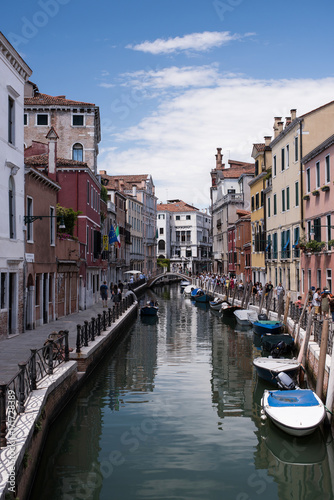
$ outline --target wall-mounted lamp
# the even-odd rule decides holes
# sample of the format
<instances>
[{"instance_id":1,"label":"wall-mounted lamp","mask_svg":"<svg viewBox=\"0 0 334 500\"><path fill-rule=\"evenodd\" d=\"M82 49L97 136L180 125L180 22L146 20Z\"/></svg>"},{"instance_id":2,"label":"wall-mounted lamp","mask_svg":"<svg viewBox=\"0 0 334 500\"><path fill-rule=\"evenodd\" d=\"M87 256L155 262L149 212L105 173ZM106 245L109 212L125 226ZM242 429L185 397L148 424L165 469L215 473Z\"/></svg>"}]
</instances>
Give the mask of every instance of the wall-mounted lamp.
<instances>
[{"instance_id":1,"label":"wall-mounted lamp","mask_svg":"<svg viewBox=\"0 0 334 500\"><path fill-rule=\"evenodd\" d=\"M42 220L44 218L54 218L52 217L58 218L60 217L61 218L59 226L59 229L65 229L66 227L63 216L52 215L44 216L31 215L27 215L25 216L24 217L24 224L29 224L33 222L38 219Z\"/></svg>"}]
</instances>

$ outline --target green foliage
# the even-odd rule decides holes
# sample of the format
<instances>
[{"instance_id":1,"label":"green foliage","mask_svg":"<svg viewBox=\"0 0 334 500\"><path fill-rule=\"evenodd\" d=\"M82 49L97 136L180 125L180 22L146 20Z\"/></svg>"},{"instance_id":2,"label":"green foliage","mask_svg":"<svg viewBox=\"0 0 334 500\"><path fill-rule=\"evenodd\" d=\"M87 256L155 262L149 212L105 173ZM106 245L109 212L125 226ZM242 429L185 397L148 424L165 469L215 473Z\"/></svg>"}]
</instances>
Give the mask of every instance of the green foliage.
<instances>
[{"instance_id":1,"label":"green foliage","mask_svg":"<svg viewBox=\"0 0 334 500\"><path fill-rule=\"evenodd\" d=\"M305 250L307 251L316 252L320 252L326 245L326 243L322 241L319 242L315 240L310 240L312 241L308 241L305 245Z\"/></svg>"},{"instance_id":2,"label":"green foliage","mask_svg":"<svg viewBox=\"0 0 334 500\"><path fill-rule=\"evenodd\" d=\"M157 261L157 265L162 268L167 267L167 271L170 271L170 259L160 258L158 258Z\"/></svg>"},{"instance_id":3,"label":"green foliage","mask_svg":"<svg viewBox=\"0 0 334 500\"><path fill-rule=\"evenodd\" d=\"M75 212L72 208L67 208L57 204L56 212L57 214L57 232L61 234L64 233L73 236L75 226L77 222L78 216L83 212L79 211ZM59 226L63 219L65 225L65 229L60 229Z\"/></svg>"},{"instance_id":4,"label":"green foliage","mask_svg":"<svg viewBox=\"0 0 334 500\"><path fill-rule=\"evenodd\" d=\"M102 200L106 203L108 202L108 193L106 187L102 185L101 188L101 193L100 195Z\"/></svg>"}]
</instances>

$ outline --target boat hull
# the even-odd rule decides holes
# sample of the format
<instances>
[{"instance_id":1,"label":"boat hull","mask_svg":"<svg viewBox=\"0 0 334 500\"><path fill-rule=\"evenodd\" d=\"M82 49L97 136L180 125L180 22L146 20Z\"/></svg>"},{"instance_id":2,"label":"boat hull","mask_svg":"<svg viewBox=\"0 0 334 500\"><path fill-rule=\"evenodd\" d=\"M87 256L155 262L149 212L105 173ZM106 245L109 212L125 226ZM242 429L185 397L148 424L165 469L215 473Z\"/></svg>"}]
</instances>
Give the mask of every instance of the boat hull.
<instances>
[{"instance_id":1,"label":"boat hull","mask_svg":"<svg viewBox=\"0 0 334 500\"><path fill-rule=\"evenodd\" d=\"M256 370L259 377L264 380L276 386L277 386L276 376L280 373L283 372L287 374L294 379L296 378L300 369L300 363L295 360L283 358L274 358L258 357L253 360L253 364Z\"/></svg>"},{"instance_id":2,"label":"boat hull","mask_svg":"<svg viewBox=\"0 0 334 500\"><path fill-rule=\"evenodd\" d=\"M253 326L254 332L258 335L262 335L268 333L274 334L278 334L281 333L282 329L282 324L281 322L269 321L255 321L254 323L253 321Z\"/></svg>"},{"instance_id":3,"label":"boat hull","mask_svg":"<svg viewBox=\"0 0 334 500\"><path fill-rule=\"evenodd\" d=\"M203 303L209 303L212 299L213 298L209 295L204 293L205 294L198 295L194 295L193 298L196 302Z\"/></svg>"},{"instance_id":4,"label":"boat hull","mask_svg":"<svg viewBox=\"0 0 334 500\"><path fill-rule=\"evenodd\" d=\"M140 314L143 316L156 316L158 312L158 307L154 306L143 306L140 310Z\"/></svg>"},{"instance_id":5,"label":"boat hull","mask_svg":"<svg viewBox=\"0 0 334 500\"><path fill-rule=\"evenodd\" d=\"M262 399L262 407L265 414L276 426L288 434L297 437L305 436L313 433L321 424L325 417L325 408L319 397L312 391L308 389L295 389L297 390L280 391L282 390L272 391L265 390Z\"/></svg>"}]
</instances>

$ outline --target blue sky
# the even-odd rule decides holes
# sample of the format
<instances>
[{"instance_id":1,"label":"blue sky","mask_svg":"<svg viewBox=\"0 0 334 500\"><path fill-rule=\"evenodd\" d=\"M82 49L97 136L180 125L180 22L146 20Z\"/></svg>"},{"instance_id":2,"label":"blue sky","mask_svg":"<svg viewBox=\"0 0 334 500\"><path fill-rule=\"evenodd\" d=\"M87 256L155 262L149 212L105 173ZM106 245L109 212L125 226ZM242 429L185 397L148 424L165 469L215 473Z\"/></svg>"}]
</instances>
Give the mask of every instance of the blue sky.
<instances>
[{"instance_id":1,"label":"blue sky","mask_svg":"<svg viewBox=\"0 0 334 500\"><path fill-rule=\"evenodd\" d=\"M333 41L334 35L332 26L334 3L330 0L319 2L295 0L272 2L261 0L129 0L115 1L59 0L11 1L2 11L0 29L20 53L33 71L31 78L39 87L40 92L52 95L62 95L75 100L93 102L100 107L102 132L98 167L112 174L152 174L159 202L179 198L200 208L209 207L210 170L214 168L216 148L221 147L225 159L251 161L252 143L263 142L264 135L272 135L273 116L289 116L290 109L296 108L299 115L334 99Z\"/></svg>"}]
</instances>

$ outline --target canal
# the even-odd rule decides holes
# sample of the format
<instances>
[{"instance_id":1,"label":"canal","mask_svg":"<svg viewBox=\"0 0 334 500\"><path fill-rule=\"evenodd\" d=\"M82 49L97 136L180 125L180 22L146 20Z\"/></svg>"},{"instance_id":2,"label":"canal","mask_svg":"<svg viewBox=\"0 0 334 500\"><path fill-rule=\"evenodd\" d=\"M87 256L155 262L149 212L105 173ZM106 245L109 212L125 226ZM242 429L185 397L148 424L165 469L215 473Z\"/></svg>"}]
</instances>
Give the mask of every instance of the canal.
<instances>
[{"instance_id":1,"label":"canal","mask_svg":"<svg viewBox=\"0 0 334 500\"><path fill-rule=\"evenodd\" d=\"M277 429L268 421L261 419L260 400L266 385L258 381L252 366L252 358L259 353L253 342L253 334L249 330L237 331L233 323L228 324L212 311L194 304L182 295L178 284L150 291L140 299L143 303L152 296L159 301L159 317L157 322L137 320L125 338L113 348L53 425L46 442L30 499L67 500L150 500L159 499L244 500L257 499L302 500L333 499L334 451L331 435L325 430L304 438L292 438Z\"/></svg>"}]
</instances>

